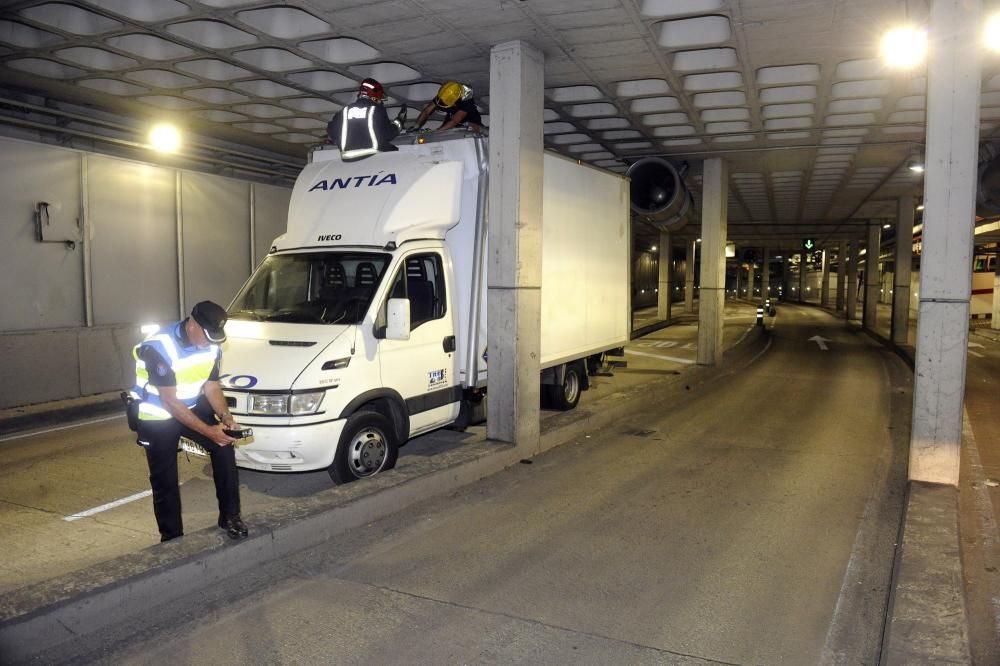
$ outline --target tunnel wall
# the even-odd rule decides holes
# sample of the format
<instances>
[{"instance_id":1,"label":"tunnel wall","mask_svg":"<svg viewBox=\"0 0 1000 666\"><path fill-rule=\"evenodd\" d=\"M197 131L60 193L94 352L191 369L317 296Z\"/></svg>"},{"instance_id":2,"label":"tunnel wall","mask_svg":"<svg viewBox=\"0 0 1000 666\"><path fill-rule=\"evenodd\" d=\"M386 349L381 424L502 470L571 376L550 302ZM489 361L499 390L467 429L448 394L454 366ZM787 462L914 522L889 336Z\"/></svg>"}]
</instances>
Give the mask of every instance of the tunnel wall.
<instances>
[{"instance_id":1,"label":"tunnel wall","mask_svg":"<svg viewBox=\"0 0 1000 666\"><path fill-rule=\"evenodd\" d=\"M0 203L0 281L4 286L0 315L0 409L117 390L132 382L130 347L139 337L138 326L145 323L160 323L176 320L197 301L208 299L227 305L256 263L265 257L273 239L284 232L291 189L0 137ZM93 316L88 327L86 294L89 281ZM40 223L35 220L39 202L47 202Z\"/></svg>"}]
</instances>

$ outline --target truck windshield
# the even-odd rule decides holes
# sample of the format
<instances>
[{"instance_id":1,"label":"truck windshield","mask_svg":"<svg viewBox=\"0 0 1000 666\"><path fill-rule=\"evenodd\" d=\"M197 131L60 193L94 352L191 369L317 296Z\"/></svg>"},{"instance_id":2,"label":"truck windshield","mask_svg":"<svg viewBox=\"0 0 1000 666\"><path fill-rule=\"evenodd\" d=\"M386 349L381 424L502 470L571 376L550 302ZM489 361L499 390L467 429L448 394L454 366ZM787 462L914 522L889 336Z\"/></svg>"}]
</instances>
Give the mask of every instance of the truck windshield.
<instances>
[{"instance_id":1,"label":"truck windshield","mask_svg":"<svg viewBox=\"0 0 1000 666\"><path fill-rule=\"evenodd\" d=\"M358 324L364 316L389 262L391 255L374 253L342 252L317 252L268 256L258 268L231 305L229 311L229 318L265 321L328 324Z\"/></svg>"}]
</instances>

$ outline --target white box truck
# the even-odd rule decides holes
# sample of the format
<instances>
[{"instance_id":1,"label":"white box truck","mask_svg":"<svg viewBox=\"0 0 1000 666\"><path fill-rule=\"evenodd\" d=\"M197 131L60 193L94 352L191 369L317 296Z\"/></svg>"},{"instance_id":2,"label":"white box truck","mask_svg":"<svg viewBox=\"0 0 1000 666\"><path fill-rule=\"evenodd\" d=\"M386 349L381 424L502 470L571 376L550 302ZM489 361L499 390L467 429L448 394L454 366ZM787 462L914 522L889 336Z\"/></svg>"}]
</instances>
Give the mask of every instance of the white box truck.
<instances>
[{"instance_id":1,"label":"white box truck","mask_svg":"<svg viewBox=\"0 0 1000 666\"><path fill-rule=\"evenodd\" d=\"M394 467L399 446L418 434L458 422L459 427L482 415L487 380L486 315L487 189L488 185L486 139L464 136L408 145L355 162L343 162L336 150L317 150L293 186L287 228L230 305L221 381L230 408L241 424L252 427L254 438L237 449L238 466L265 471L329 470L334 482L344 483ZM621 349L629 338L629 194L627 178L547 153L544 158L541 318L541 389L560 409L572 408L588 384L588 369L602 353Z\"/></svg>"}]
</instances>

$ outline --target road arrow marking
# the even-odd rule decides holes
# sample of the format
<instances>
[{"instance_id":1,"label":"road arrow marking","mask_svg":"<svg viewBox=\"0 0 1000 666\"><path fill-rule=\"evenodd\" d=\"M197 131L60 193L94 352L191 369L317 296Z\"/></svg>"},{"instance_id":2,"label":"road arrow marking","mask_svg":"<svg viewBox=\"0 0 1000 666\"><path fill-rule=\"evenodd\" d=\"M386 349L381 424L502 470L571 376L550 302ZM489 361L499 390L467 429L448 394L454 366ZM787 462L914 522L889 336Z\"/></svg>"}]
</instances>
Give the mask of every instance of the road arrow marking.
<instances>
[{"instance_id":1,"label":"road arrow marking","mask_svg":"<svg viewBox=\"0 0 1000 666\"><path fill-rule=\"evenodd\" d=\"M971 348L986 348L982 344L975 342L970 341L969 343L968 341L968 347Z\"/></svg>"},{"instance_id":2,"label":"road arrow marking","mask_svg":"<svg viewBox=\"0 0 1000 666\"><path fill-rule=\"evenodd\" d=\"M982 354L974 351L969 350L969 354L979 358L983 358L986 357Z\"/></svg>"},{"instance_id":3,"label":"road arrow marking","mask_svg":"<svg viewBox=\"0 0 1000 666\"><path fill-rule=\"evenodd\" d=\"M829 340L818 335L809 338L809 341L815 341L817 344L820 350L828 350L828 346L825 344L831 340Z\"/></svg>"}]
</instances>

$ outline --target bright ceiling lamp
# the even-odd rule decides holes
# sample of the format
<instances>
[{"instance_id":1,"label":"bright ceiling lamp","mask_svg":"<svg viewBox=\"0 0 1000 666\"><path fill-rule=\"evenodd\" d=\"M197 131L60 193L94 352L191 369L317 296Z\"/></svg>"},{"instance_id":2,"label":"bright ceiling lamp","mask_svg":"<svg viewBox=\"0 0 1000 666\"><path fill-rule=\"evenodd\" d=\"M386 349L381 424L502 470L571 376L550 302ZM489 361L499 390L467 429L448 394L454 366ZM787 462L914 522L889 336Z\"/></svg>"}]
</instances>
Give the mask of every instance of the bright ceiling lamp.
<instances>
[{"instance_id":1,"label":"bright ceiling lamp","mask_svg":"<svg viewBox=\"0 0 1000 666\"><path fill-rule=\"evenodd\" d=\"M983 35L984 39L984 43L987 48L994 51L1000 51L1000 11L991 16L987 21Z\"/></svg>"},{"instance_id":2,"label":"bright ceiling lamp","mask_svg":"<svg viewBox=\"0 0 1000 666\"><path fill-rule=\"evenodd\" d=\"M176 153L180 147L181 143L181 138L179 130L175 126L164 123L155 126L150 130L149 138L150 146L155 150L166 153Z\"/></svg>"},{"instance_id":3,"label":"bright ceiling lamp","mask_svg":"<svg viewBox=\"0 0 1000 666\"><path fill-rule=\"evenodd\" d=\"M887 32L882 38L880 50L883 59L888 65L898 68L911 68L923 62L927 51L927 38L926 31L911 26L895 28Z\"/></svg>"}]
</instances>

